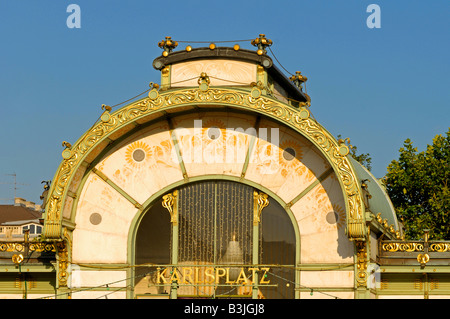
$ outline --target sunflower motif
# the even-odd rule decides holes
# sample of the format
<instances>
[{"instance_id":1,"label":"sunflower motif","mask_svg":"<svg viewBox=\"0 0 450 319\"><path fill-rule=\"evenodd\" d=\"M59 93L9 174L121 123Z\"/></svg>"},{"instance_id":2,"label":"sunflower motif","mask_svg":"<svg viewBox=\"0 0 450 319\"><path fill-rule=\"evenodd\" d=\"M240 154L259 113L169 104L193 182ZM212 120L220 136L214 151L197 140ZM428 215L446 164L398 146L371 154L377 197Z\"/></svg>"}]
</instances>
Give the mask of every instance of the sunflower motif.
<instances>
[{"instance_id":1,"label":"sunflower motif","mask_svg":"<svg viewBox=\"0 0 450 319\"><path fill-rule=\"evenodd\" d=\"M300 168L299 165L299 161L302 159L303 155L302 149L299 143L295 141L291 140L286 140L280 143L279 155L278 157L282 175L287 176L291 172L296 171Z\"/></svg>"},{"instance_id":2,"label":"sunflower motif","mask_svg":"<svg viewBox=\"0 0 450 319\"><path fill-rule=\"evenodd\" d=\"M285 167L291 167L296 165L296 161L294 161L294 159L301 160L303 156L302 148L298 142L290 140L286 140L281 143L280 144L280 149L279 156L280 164Z\"/></svg>"},{"instance_id":3,"label":"sunflower motif","mask_svg":"<svg viewBox=\"0 0 450 319\"><path fill-rule=\"evenodd\" d=\"M209 163L223 163L225 158L226 146L225 144L226 140L226 129L225 124L223 121L216 119L210 119L204 123L202 130L201 139L201 143L203 160Z\"/></svg>"},{"instance_id":4,"label":"sunflower motif","mask_svg":"<svg viewBox=\"0 0 450 319\"><path fill-rule=\"evenodd\" d=\"M136 141L129 145L126 150L125 155L127 163L136 168L143 164L144 163L149 159L151 152L151 150L149 146L145 143L140 141Z\"/></svg>"},{"instance_id":5,"label":"sunflower motif","mask_svg":"<svg viewBox=\"0 0 450 319\"><path fill-rule=\"evenodd\" d=\"M226 134L226 126L224 122L220 120L216 119L211 119L207 121L202 129L202 136L203 136L208 140L215 141L219 139L219 138L223 138L223 140L225 140Z\"/></svg>"},{"instance_id":6,"label":"sunflower motif","mask_svg":"<svg viewBox=\"0 0 450 319\"><path fill-rule=\"evenodd\" d=\"M332 207L334 209L326 214L326 218L327 224L332 225L336 225L337 228L340 229L344 226L346 218L344 209L340 205L336 204L333 204Z\"/></svg>"}]
</instances>

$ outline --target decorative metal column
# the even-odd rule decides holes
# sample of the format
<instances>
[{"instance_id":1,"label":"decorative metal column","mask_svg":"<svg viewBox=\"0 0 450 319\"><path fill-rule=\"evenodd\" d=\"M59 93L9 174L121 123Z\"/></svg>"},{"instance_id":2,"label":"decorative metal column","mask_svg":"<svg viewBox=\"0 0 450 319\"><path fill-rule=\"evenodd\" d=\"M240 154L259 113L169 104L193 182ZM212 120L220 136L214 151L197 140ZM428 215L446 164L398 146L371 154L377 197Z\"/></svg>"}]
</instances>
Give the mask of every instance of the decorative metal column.
<instances>
[{"instance_id":1,"label":"decorative metal column","mask_svg":"<svg viewBox=\"0 0 450 319\"><path fill-rule=\"evenodd\" d=\"M254 191L253 223L253 251L252 262L255 268L259 263L259 229L261 218L261 214L263 209L269 205L268 195L261 192ZM258 272L254 272L255 279L253 278L252 296L253 300L258 298L258 282L259 277Z\"/></svg>"},{"instance_id":2,"label":"decorative metal column","mask_svg":"<svg viewBox=\"0 0 450 319\"><path fill-rule=\"evenodd\" d=\"M172 241L171 264L175 265L172 269L173 272L177 271L176 266L178 264L178 240L179 236L178 225L178 192L176 189L174 192L163 196L162 206L168 210L170 214L171 218L172 228ZM177 299L177 294L178 284L175 280L171 285L170 296L171 299Z\"/></svg>"}]
</instances>

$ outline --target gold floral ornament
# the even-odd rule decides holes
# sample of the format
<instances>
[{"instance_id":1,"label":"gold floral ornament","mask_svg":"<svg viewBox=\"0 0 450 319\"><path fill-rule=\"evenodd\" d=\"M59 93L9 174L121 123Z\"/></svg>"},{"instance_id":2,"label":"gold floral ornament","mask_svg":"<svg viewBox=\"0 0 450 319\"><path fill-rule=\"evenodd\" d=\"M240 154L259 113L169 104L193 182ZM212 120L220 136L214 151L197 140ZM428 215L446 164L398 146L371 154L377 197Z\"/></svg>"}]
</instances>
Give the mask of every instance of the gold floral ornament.
<instances>
[{"instance_id":1,"label":"gold floral ornament","mask_svg":"<svg viewBox=\"0 0 450 319\"><path fill-rule=\"evenodd\" d=\"M426 265L429 261L430 260L430 256L426 253L424 254L420 254L417 256L417 260L422 266Z\"/></svg>"},{"instance_id":2,"label":"gold floral ornament","mask_svg":"<svg viewBox=\"0 0 450 319\"><path fill-rule=\"evenodd\" d=\"M366 242L361 241L357 241L356 243L357 255L356 253L357 261L357 272L356 277L357 285L358 287L363 286L363 287L367 286L367 272L366 274L368 263L367 256L367 246Z\"/></svg>"},{"instance_id":3,"label":"gold floral ornament","mask_svg":"<svg viewBox=\"0 0 450 319\"><path fill-rule=\"evenodd\" d=\"M179 192L175 191L173 192L163 196L162 206L168 210L171 217L171 223L173 223L173 225L177 225L178 210L177 209L177 197L178 193Z\"/></svg>"},{"instance_id":4,"label":"gold floral ornament","mask_svg":"<svg viewBox=\"0 0 450 319\"><path fill-rule=\"evenodd\" d=\"M260 192L254 191L254 218L253 225L258 225L260 221L262 211L265 207L269 205L269 202L268 195L264 193Z\"/></svg>"},{"instance_id":5,"label":"gold floral ornament","mask_svg":"<svg viewBox=\"0 0 450 319\"><path fill-rule=\"evenodd\" d=\"M14 254L12 257L12 261L17 265L21 264L23 262L24 258L25 257L21 254Z\"/></svg>"}]
</instances>

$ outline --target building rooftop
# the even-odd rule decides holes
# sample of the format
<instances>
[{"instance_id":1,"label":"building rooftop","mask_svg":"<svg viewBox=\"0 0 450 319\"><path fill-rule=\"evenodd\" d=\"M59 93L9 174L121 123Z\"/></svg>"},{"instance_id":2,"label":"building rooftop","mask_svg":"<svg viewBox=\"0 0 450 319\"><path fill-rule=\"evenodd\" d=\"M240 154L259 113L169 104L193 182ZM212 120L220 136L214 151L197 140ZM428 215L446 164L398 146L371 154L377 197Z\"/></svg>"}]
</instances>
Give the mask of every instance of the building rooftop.
<instances>
[{"instance_id":1,"label":"building rooftop","mask_svg":"<svg viewBox=\"0 0 450 319\"><path fill-rule=\"evenodd\" d=\"M0 205L0 225L7 223L21 221L26 221L40 219L42 216L42 212L25 206L18 203L17 198L15 205Z\"/></svg>"}]
</instances>

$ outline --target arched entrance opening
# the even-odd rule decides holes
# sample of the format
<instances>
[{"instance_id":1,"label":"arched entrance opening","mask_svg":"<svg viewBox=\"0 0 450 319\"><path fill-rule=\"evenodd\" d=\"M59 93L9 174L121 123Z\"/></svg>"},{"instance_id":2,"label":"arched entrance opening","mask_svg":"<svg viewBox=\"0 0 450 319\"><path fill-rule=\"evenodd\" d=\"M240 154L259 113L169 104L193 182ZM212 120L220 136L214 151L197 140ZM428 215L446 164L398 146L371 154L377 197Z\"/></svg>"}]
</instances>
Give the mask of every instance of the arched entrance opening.
<instances>
[{"instance_id":1,"label":"arched entrance opening","mask_svg":"<svg viewBox=\"0 0 450 319\"><path fill-rule=\"evenodd\" d=\"M295 230L290 217L283 207L275 200L251 186L232 181L222 180L209 180L184 185L155 201L147 211L139 223L136 234L135 249L135 296L183 298L251 298L286 299L295 297L295 272L297 240Z\"/></svg>"}]
</instances>

